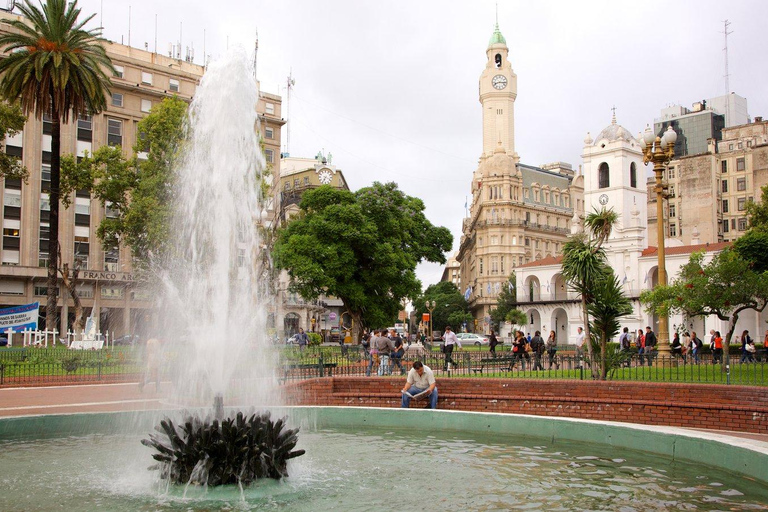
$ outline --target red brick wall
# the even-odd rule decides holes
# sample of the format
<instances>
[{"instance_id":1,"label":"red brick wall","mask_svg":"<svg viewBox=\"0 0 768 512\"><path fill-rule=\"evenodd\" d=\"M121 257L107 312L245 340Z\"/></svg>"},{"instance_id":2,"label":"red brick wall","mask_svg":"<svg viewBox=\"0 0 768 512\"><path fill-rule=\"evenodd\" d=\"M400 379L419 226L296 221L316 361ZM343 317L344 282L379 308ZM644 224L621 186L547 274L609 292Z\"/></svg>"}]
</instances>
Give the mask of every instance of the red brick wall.
<instances>
[{"instance_id":1,"label":"red brick wall","mask_svg":"<svg viewBox=\"0 0 768 512\"><path fill-rule=\"evenodd\" d=\"M510 413L581 418L660 425L692 427L768 434L768 389L757 387L679 383L573 381L559 380L479 379L438 379L439 408L483 412ZM347 406L398 407L404 379L368 377L329 377L312 379L285 385L285 395L290 405L324 405Z\"/></svg>"}]
</instances>

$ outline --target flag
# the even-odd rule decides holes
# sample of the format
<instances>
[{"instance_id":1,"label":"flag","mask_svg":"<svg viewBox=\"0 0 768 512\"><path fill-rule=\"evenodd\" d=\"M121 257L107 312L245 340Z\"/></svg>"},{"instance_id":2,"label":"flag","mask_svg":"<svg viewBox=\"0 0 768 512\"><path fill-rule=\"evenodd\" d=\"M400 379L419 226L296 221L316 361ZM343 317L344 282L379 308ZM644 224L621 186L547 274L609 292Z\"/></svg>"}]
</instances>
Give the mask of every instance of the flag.
<instances>
[{"instance_id":1,"label":"flag","mask_svg":"<svg viewBox=\"0 0 768 512\"><path fill-rule=\"evenodd\" d=\"M489 282L487 285L487 294L490 295L491 293L491 285Z\"/></svg>"},{"instance_id":2,"label":"flag","mask_svg":"<svg viewBox=\"0 0 768 512\"><path fill-rule=\"evenodd\" d=\"M496 295L497 294L498 294L500 290L500 284L501 283L497 282L494 287Z\"/></svg>"},{"instance_id":3,"label":"flag","mask_svg":"<svg viewBox=\"0 0 768 512\"><path fill-rule=\"evenodd\" d=\"M471 295L471 286L468 286L466 290L465 291L464 296L465 300L469 300L469 299Z\"/></svg>"},{"instance_id":4,"label":"flag","mask_svg":"<svg viewBox=\"0 0 768 512\"><path fill-rule=\"evenodd\" d=\"M647 283L648 281L649 276L650 272L650 270L646 275L644 279L644 283Z\"/></svg>"},{"instance_id":5,"label":"flag","mask_svg":"<svg viewBox=\"0 0 768 512\"><path fill-rule=\"evenodd\" d=\"M550 290L550 283L548 283L547 287L547 291L549 294Z\"/></svg>"},{"instance_id":6,"label":"flag","mask_svg":"<svg viewBox=\"0 0 768 512\"><path fill-rule=\"evenodd\" d=\"M627 273L625 273L622 283L623 284L627 284L628 280L628 278L626 274Z\"/></svg>"},{"instance_id":7,"label":"flag","mask_svg":"<svg viewBox=\"0 0 768 512\"><path fill-rule=\"evenodd\" d=\"M513 291L515 287L513 283L514 282L509 281L508 284L510 292L511 291Z\"/></svg>"}]
</instances>

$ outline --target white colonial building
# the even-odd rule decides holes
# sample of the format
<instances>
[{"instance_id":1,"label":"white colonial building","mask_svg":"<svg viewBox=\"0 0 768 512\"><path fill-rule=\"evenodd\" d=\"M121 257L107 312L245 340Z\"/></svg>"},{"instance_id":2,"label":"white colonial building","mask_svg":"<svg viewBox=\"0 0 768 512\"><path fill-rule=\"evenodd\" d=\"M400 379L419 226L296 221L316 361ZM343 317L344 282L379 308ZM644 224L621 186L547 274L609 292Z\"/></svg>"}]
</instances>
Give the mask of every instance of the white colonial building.
<instances>
[{"instance_id":1,"label":"white colonial building","mask_svg":"<svg viewBox=\"0 0 768 512\"><path fill-rule=\"evenodd\" d=\"M608 260L633 305L633 314L622 319L621 325L635 331L650 325L657 331L657 319L645 311L639 301L640 292L654 287L658 283L657 247L648 245L646 170L638 141L627 130L616 123L615 114L612 122L593 139L587 134L583 154L584 192L584 212L590 212L603 207L615 209L621 215L611 237L604 246ZM559 344L574 343L578 327L583 325L578 295L568 288L562 276L561 256L541 259L515 268L518 308L527 313L529 324L526 328L527 332L555 330ZM728 243L701 244L694 233L691 245L682 245L679 240L666 240L666 268L671 283L693 252L704 251L707 262ZM702 340L711 329L720 330L724 335L728 324L714 317L687 319L677 315L669 318L670 336L681 325L696 332ZM746 328L757 341L762 339L768 312L761 315L749 311L742 314L735 332L740 333ZM571 223L573 233L582 230L583 219L576 214Z\"/></svg>"}]
</instances>

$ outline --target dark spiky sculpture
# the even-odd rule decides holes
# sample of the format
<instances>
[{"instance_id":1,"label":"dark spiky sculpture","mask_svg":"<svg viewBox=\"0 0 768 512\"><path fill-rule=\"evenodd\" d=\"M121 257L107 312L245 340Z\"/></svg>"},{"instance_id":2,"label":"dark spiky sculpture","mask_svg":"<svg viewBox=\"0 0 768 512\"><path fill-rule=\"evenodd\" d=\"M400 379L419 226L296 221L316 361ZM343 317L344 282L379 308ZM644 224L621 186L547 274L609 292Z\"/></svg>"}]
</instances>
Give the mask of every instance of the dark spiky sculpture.
<instances>
[{"instance_id":1,"label":"dark spiky sculpture","mask_svg":"<svg viewBox=\"0 0 768 512\"><path fill-rule=\"evenodd\" d=\"M149 468L160 471L161 478L176 484L192 484L214 486L232 484L247 485L258 479L267 478L278 479L288 476L286 468L287 460L303 455L305 450L292 450L296 446L298 429L287 429L283 418L273 422L268 411L246 415L239 411L234 418L218 419L207 416L203 418L188 413L184 414L183 424L175 425L167 416L155 429L160 434L150 434L149 439L143 439L141 443L158 451L152 457L160 463Z\"/></svg>"}]
</instances>

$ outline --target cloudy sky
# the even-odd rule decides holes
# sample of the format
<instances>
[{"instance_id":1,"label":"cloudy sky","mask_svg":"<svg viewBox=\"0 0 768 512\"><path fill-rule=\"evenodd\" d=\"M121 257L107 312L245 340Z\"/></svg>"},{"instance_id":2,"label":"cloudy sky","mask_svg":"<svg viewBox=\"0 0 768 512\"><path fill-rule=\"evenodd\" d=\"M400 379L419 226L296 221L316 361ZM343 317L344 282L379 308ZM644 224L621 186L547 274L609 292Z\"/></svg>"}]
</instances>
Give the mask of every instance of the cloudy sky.
<instances>
[{"instance_id":1,"label":"cloudy sky","mask_svg":"<svg viewBox=\"0 0 768 512\"><path fill-rule=\"evenodd\" d=\"M229 0L225 2L194 0L79 0L84 12L96 12L107 39L128 44L130 7L130 45L153 50L167 54L170 42L195 47L195 60L202 64L204 52L214 58L233 45L253 48L257 29L259 38L258 73L263 91L284 95L289 72L296 82L290 100L290 155L312 157L320 150L330 152L353 190L377 181L395 181L408 194L423 198L429 219L452 230L457 250L466 197L481 148L481 111L478 99L478 78L486 63L485 51L494 27L497 3L491 0L368 1L356 0ZM499 0L497 21L510 49L510 60L519 79L515 109L516 148L524 163L535 165L556 161L569 162L577 169L586 132L596 134L611 121L611 107L616 107L618 122L635 134L659 116L660 108L677 103L689 107L693 102L725 93L724 20L730 20L729 51L730 90L748 99L750 116L768 116L767 72L764 35L768 4L762 0L704 1L537 1ZM438 282L443 269L438 265L422 265L418 273L425 285Z\"/></svg>"}]
</instances>

